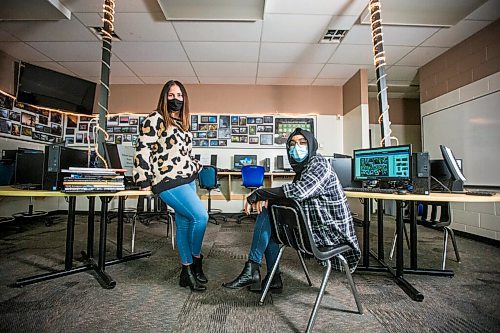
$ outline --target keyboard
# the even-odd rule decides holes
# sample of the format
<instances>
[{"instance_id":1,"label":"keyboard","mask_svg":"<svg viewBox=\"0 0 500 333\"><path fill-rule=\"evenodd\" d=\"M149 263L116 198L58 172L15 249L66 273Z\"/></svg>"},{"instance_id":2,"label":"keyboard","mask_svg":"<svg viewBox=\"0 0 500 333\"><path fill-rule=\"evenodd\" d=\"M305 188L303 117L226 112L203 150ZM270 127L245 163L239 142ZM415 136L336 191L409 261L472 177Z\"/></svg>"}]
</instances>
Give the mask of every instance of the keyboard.
<instances>
[{"instance_id":1,"label":"keyboard","mask_svg":"<svg viewBox=\"0 0 500 333\"><path fill-rule=\"evenodd\" d=\"M371 188L359 188L348 187L344 188L344 191L358 192L375 193L387 193L391 194L397 192L397 189L391 189Z\"/></svg>"},{"instance_id":2,"label":"keyboard","mask_svg":"<svg viewBox=\"0 0 500 333\"><path fill-rule=\"evenodd\" d=\"M16 184L10 186L16 189L25 190L41 190L42 188L43 187L39 184Z\"/></svg>"},{"instance_id":3,"label":"keyboard","mask_svg":"<svg viewBox=\"0 0 500 333\"><path fill-rule=\"evenodd\" d=\"M478 190L474 190L472 191L468 191L464 193L467 195L484 196L492 196L496 194L496 192L490 191Z\"/></svg>"}]
</instances>

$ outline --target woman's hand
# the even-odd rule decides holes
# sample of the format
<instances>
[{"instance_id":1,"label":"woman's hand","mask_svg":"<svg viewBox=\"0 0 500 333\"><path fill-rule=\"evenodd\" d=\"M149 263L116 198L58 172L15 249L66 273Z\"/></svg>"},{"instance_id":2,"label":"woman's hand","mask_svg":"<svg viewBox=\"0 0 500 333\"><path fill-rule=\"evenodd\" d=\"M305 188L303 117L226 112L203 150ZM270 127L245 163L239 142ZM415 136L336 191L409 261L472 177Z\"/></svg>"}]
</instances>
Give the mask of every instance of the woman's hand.
<instances>
[{"instance_id":1,"label":"woman's hand","mask_svg":"<svg viewBox=\"0 0 500 333\"><path fill-rule=\"evenodd\" d=\"M262 212L263 208L267 208L268 203L267 199L266 201L259 201L255 203L251 204L250 205L246 199L245 201L244 210L245 214L249 215L250 214L252 210L254 210L259 214Z\"/></svg>"},{"instance_id":2,"label":"woman's hand","mask_svg":"<svg viewBox=\"0 0 500 333\"><path fill-rule=\"evenodd\" d=\"M149 186L147 187L139 189L142 191L151 191L151 186Z\"/></svg>"}]
</instances>

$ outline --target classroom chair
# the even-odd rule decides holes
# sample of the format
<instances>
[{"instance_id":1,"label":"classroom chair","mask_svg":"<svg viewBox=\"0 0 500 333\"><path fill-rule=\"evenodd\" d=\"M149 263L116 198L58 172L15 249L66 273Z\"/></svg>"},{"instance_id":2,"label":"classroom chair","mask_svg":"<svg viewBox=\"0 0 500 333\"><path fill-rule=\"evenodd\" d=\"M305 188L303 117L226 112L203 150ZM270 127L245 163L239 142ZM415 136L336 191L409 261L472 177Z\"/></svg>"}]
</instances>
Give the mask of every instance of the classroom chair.
<instances>
[{"instance_id":1,"label":"classroom chair","mask_svg":"<svg viewBox=\"0 0 500 333\"><path fill-rule=\"evenodd\" d=\"M242 178L242 186L252 191L259 188L263 186L265 169L263 166L252 165L242 166L241 172ZM256 214L247 215L243 213L237 216L237 223L240 224L243 219L247 218L251 218L256 219Z\"/></svg>"},{"instance_id":2,"label":"classroom chair","mask_svg":"<svg viewBox=\"0 0 500 333\"><path fill-rule=\"evenodd\" d=\"M217 170L214 166L209 165L205 165L199 173L198 176L199 188L208 190L208 210L207 210L209 217L209 221L217 225L219 224L217 217L221 218L225 223L226 217L222 215L222 211L219 209L211 209L211 191L220 187L220 184L218 183Z\"/></svg>"}]
</instances>

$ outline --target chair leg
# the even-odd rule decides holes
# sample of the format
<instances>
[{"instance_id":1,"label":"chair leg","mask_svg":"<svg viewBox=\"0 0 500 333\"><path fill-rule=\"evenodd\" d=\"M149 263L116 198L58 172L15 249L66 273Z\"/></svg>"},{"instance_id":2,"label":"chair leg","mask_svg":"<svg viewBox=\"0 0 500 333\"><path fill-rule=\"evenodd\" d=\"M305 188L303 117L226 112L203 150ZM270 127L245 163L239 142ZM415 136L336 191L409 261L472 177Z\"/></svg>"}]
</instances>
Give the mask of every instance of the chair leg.
<instances>
[{"instance_id":1,"label":"chair leg","mask_svg":"<svg viewBox=\"0 0 500 333\"><path fill-rule=\"evenodd\" d=\"M136 224L137 220L139 215L135 214L132 220L132 231L131 248L131 253L134 253L135 245L136 226Z\"/></svg>"},{"instance_id":2,"label":"chair leg","mask_svg":"<svg viewBox=\"0 0 500 333\"><path fill-rule=\"evenodd\" d=\"M219 223L215 217L214 216L210 216L209 214L209 217L208 222L210 222L216 225L219 225Z\"/></svg>"},{"instance_id":3,"label":"chair leg","mask_svg":"<svg viewBox=\"0 0 500 333\"><path fill-rule=\"evenodd\" d=\"M462 262L461 261L460 256L459 254L457 245L456 240L453 229L449 228L451 227L446 227L444 228L448 229L449 233L451 237L452 242L454 249L455 255L458 263Z\"/></svg>"},{"instance_id":4,"label":"chair leg","mask_svg":"<svg viewBox=\"0 0 500 333\"><path fill-rule=\"evenodd\" d=\"M391 261L393 258L393 254L394 256L395 249L397 238L397 234L395 231L394 236L393 242L390 253L389 258Z\"/></svg>"},{"instance_id":5,"label":"chair leg","mask_svg":"<svg viewBox=\"0 0 500 333\"><path fill-rule=\"evenodd\" d=\"M307 333L312 332L312 330L318 309L322 299L331 271L331 264L330 260L326 260L326 268L324 273L322 282L320 288L320 290L316 298L316 300L307 325L306 331Z\"/></svg>"},{"instance_id":6,"label":"chair leg","mask_svg":"<svg viewBox=\"0 0 500 333\"><path fill-rule=\"evenodd\" d=\"M302 254L301 255L300 251L297 251L297 253L298 255L307 279L309 286L312 286L312 284L308 270L306 265L305 264Z\"/></svg>"},{"instance_id":7,"label":"chair leg","mask_svg":"<svg viewBox=\"0 0 500 333\"><path fill-rule=\"evenodd\" d=\"M442 270L445 270L446 260L447 252L448 234L448 230L447 228L443 228L444 234L443 255L442 260Z\"/></svg>"},{"instance_id":8,"label":"chair leg","mask_svg":"<svg viewBox=\"0 0 500 333\"><path fill-rule=\"evenodd\" d=\"M267 282L263 291L260 299L259 300L259 305L261 305L262 306L266 297L271 283L276 272L282 255L285 248L285 246L281 246L275 263L272 270Z\"/></svg>"},{"instance_id":9,"label":"chair leg","mask_svg":"<svg viewBox=\"0 0 500 333\"><path fill-rule=\"evenodd\" d=\"M363 315L363 309L356 286L354 283L348 264L346 260L342 255L338 255L339 260L341 261L344 269L346 273L346 276L348 280L349 284L357 306L359 314Z\"/></svg>"}]
</instances>

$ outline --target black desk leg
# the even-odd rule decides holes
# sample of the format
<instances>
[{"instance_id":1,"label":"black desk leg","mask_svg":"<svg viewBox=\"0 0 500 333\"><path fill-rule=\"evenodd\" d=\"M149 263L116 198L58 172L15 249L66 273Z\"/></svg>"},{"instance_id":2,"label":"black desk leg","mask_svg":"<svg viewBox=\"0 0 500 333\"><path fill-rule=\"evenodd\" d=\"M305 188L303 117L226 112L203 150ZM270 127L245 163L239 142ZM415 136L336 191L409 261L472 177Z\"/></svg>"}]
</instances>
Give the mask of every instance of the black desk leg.
<instances>
[{"instance_id":1,"label":"black desk leg","mask_svg":"<svg viewBox=\"0 0 500 333\"><path fill-rule=\"evenodd\" d=\"M416 204L413 200L409 203L410 217L410 268L413 269L417 269L418 265L417 260L418 255L417 252L417 233L416 208Z\"/></svg>"},{"instance_id":2,"label":"black desk leg","mask_svg":"<svg viewBox=\"0 0 500 333\"><path fill-rule=\"evenodd\" d=\"M72 269L73 254L74 234L75 219L76 201L76 196L68 196L68 215L67 226L66 245L65 266L65 270L67 271Z\"/></svg>"},{"instance_id":3,"label":"black desk leg","mask_svg":"<svg viewBox=\"0 0 500 333\"><path fill-rule=\"evenodd\" d=\"M105 271L106 246L107 232L107 225L108 205L111 199L107 197L101 197L101 216L100 227L99 244L99 248L98 265L94 269L103 288L110 289L114 288L116 286L116 282Z\"/></svg>"},{"instance_id":4,"label":"black desk leg","mask_svg":"<svg viewBox=\"0 0 500 333\"><path fill-rule=\"evenodd\" d=\"M385 202L381 199L378 199L377 204L377 226L378 228L377 233L378 247L378 251L377 255L378 259L384 260L385 256L384 251L384 229L383 231L384 225L383 221L384 219L384 207L383 202Z\"/></svg>"},{"instance_id":5,"label":"black desk leg","mask_svg":"<svg viewBox=\"0 0 500 333\"><path fill-rule=\"evenodd\" d=\"M119 196L118 201L118 212L117 233L117 243L116 256L118 259L122 259L123 255L123 241L124 217L125 197L123 196Z\"/></svg>"},{"instance_id":6,"label":"black desk leg","mask_svg":"<svg viewBox=\"0 0 500 333\"><path fill-rule=\"evenodd\" d=\"M371 212L370 205L371 199L367 198L363 199L364 204L363 223L363 254L362 252L363 258L363 266L368 267L369 267L370 247L369 240L370 234L369 236L370 230L370 216Z\"/></svg>"},{"instance_id":7,"label":"black desk leg","mask_svg":"<svg viewBox=\"0 0 500 333\"><path fill-rule=\"evenodd\" d=\"M93 195L92 197L88 197L89 210L88 211L88 225L87 246L87 251L86 255L89 257L93 257L94 234L95 210L95 198Z\"/></svg>"}]
</instances>

